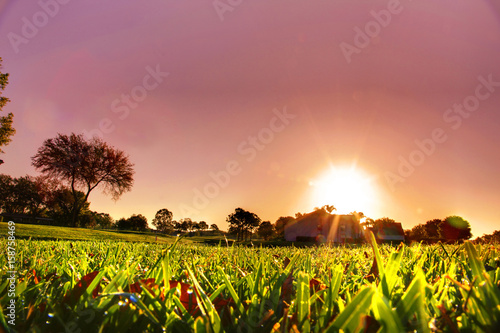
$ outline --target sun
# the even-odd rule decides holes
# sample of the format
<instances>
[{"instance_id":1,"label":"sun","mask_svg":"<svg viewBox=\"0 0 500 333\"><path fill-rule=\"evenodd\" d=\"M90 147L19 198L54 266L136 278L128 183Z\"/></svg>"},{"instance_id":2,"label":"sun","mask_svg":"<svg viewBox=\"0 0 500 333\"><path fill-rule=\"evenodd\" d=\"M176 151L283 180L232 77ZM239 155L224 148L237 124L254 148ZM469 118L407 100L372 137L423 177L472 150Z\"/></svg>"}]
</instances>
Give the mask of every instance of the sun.
<instances>
[{"instance_id":1,"label":"sun","mask_svg":"<svg viewBox=\"0 0 500 333\"><path fill-rule=\"evenodd\" d=\"M375 192L374 177L370 177L367 173L355 166L345 167L332 167L325 172L316 179L312 180L309 184L313 189L312 202L316 207L320 207L324 205L332 205L337 209L336 213L343 214L348 214L354 211L361 212L368 214L373 211L376 197Z\"/></svg>"}]
</instances>

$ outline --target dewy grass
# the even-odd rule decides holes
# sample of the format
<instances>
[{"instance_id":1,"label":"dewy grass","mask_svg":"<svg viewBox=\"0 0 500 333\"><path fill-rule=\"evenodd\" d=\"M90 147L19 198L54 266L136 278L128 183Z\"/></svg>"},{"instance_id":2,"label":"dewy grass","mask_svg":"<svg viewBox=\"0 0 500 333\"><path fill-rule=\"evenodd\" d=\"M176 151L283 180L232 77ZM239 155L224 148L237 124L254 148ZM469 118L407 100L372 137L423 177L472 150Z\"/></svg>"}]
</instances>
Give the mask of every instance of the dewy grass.
<instances>
[{"instance_id":1,"label":"dewy grass","mask_svg":"<svg viewBox=\"0 0 500 333\"><path fill-rule=\"evenodd\" d=\"M0 283L0 324L6 332L176 332L377 332L500 332L500 269L497 246L487 245L475 246L468 242L463 245L418 245L393 247L374 243L360 247L322 246L311 248L255 248L222 245L216 246L195 245L178 242L171 244L137 243L105 241L86 241L16 240L16 326L8 325L8 269L6 256L0 257L2 279ZM5 249L8 241L0 238L0 245Z\"/></svg>"}]
</instances>

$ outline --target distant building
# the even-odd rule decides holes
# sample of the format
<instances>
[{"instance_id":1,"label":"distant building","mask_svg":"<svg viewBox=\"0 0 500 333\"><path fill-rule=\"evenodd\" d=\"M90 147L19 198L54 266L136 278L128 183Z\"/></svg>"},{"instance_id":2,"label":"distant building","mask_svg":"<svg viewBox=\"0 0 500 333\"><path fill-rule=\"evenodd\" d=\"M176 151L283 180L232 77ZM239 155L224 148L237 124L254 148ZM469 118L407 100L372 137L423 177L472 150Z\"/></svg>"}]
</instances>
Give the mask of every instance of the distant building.
<instances>
[{"instance_id":1,"label":"distant building","mask_svg":"<svg viewBox=\"0 0 500 333\"><path fill-rule=\"evenodd\" d=\"M340 215L330 214L324 210L320 209L305 215L287 224L284 229L285 239L288 241L306 241L329 242L334 242L338 243L351 242L363 236L359 225L359 221L354 215Z\"/></svg>"}]
</instances>

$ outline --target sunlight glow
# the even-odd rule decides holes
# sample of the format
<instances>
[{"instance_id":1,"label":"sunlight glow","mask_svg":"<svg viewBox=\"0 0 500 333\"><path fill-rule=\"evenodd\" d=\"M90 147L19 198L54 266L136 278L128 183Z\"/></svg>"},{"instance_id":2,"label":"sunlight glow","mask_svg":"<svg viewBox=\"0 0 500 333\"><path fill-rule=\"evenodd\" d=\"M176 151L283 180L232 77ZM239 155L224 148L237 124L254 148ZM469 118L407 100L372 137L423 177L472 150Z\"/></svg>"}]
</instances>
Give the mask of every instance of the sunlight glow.
<instances>
[{"instance_id":1,"label":"sunlight glow","mask_svg":"<svg viewBox=\"0 0 500 333\"><path fill-rule=\"evenodd\" d=\"M354 211L370 214L373 210L375 203L375 191L373 181L373 177L369 177L365 172L354 166L349 167L332 167L326 172L314 180L310 181L309 185L314 188L312 202L315 206L320 207L324 205L333 205L338 210L333 213L344 214L348 214Z\"/></svg>"}]
</instances>

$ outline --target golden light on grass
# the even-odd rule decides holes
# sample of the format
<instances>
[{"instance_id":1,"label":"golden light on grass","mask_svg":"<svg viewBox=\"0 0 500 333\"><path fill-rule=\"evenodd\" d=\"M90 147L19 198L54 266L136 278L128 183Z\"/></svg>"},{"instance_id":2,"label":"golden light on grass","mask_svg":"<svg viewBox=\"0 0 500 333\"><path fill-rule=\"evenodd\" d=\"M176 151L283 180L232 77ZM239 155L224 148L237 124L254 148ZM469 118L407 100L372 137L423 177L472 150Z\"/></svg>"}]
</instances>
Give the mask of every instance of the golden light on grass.
<instances>
[{"instance_id":1,"label":"golden light on grass","mask_svg":"<svg viewBox=\"0 0 500 333\"><path fill-rule=\"evenodd\" d=\"M354 165L351 166L333 166L313 180L308 183L313 188L311 201L316 207L320 207L324 205L333 205L337 209L336 213L343 214L347 214L354 211L370 214L374 210L376 203L376 186L373 178L364 171Z\"/></svg>"}]
</instances>

